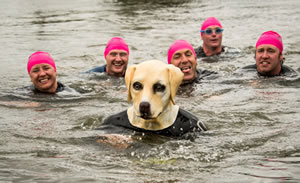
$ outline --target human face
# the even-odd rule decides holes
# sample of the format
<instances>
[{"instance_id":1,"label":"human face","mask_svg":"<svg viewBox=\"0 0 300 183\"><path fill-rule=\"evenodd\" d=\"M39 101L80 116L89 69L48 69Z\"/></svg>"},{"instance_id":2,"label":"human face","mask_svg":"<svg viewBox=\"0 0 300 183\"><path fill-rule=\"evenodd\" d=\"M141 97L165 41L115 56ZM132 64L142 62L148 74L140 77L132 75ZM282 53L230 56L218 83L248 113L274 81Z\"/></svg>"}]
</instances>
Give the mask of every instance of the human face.
<instances>
[{"instance_id":1,"label":"human face","mask_svg":"<svg viewBox=\"0 0 300 183\"><path fill-rule=\"evenodd\" d=\"M56 74L55 70L51 65L42 63L43 64L37 64L32 67L29 74L32 82L36 89L42 92L51 93L55 93L57 87Z\"/></svg>"},{"instance_id":2,"label":"human face","mask_svg":"<svg viewBox=\"0 0 300 183\"><path fill-rule=\"evenodd\" d=\"M124 76L127 66L128 62L128 55L126 51L122 50L112 50L107 54L106 59L107 63L106 68L106 72L110 75L111 75L115 76L120 77Z\"/></svg>"},{"instance_id":3,"label":"human face","mask_svg":"<svg viewBox=\"0 0 300 183\"><path fill-rule=\"evenodd\" d=\"M257 70L260 74L265 75L272 76L277 75L280 73L282 60L283 60L283 56L278 48L273 45L260 45L260 46L256 48L256 52L255 55Z\"/></svg>"},{"instance_id":4,"label":"human face","mask_svg":"<svg viewBox=\"0 0 300 183\"><path fill-rule=\"evenodd\" d=\"M203 42L203 46L207 49L216 49L221 47L222 41L222 32L218 34L217 35L215 29L222 29L218 26L210 26L206 28L206 30L209 29L213 30L212 33L213 34L209 34L203 33L202 38Z\"/></svg>"},{"instance_id":5,"label":"human face","mask_svg":"<svg viewBox=\"0 0 300 183\"><path fill-rule=\"evenodd\" d=\"M172 64L175 66L180 68L184 75L183 80L184 81L191 81L195 79L196 79L197 75L196 69L197 63L196 58L192 51L189 49L183 49L176 51L173 55L171 60L171 64Z\"/></svg>"}]
</instances>

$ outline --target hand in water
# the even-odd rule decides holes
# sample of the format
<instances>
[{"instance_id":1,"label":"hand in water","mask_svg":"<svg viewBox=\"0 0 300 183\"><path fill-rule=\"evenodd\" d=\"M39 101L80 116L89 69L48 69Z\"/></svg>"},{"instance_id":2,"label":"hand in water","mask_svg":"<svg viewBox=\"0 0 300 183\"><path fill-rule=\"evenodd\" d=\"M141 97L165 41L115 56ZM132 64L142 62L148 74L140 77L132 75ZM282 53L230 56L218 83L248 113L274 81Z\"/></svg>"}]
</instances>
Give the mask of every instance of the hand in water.
<instances>
[{"instance_id":1,"label":"hand in water","mask_svg":"<svg viewBox=\"0 0 300 183\"><path fill-rule=\"evenodd\" d=\"M106 134L102 136L99 136L99 139L95 142L100 143L102 143L107 144L114 147L118 149L125 149L129 147L133 142L132 138L129 136L122 135L116 134Z\"/></svg>"}]
</instances>

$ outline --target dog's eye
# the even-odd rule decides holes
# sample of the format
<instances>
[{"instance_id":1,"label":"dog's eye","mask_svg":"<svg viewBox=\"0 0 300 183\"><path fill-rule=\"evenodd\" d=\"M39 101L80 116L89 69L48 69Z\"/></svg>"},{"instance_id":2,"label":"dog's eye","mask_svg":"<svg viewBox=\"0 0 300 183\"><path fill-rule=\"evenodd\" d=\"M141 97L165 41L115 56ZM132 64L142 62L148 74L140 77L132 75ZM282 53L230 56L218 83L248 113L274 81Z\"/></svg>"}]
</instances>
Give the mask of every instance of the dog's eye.
<instances>
[{"instance_id":1,"label":"dog's eye","mask_svg":"<svg viewBox=\"0 0 300 183\"><path fill-rule=\"evenodd\" d=\"M136 90L142 90L143 89L143 85L139 82L135 82L134 84L133 82L133 88Z\"/></svg>"},{"instance_id":2,"label":"dog's eye","mask_svg":"<svg viewBox=\"0 0 300 183\"><path fill-rule=\"evenodd\" d=\"M153 85L153 91L156 92L164 92L165 88L165 86L159 83L157 83Z\"/></svg>"}]
</instances>

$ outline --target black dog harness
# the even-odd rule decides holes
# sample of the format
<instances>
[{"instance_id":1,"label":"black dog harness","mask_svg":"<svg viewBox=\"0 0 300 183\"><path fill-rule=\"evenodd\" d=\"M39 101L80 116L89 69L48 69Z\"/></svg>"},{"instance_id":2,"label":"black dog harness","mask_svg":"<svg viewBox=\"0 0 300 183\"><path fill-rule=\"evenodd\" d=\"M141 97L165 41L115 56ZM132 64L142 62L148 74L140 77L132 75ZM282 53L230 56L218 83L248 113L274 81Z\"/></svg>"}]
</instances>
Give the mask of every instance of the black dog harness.
<instances>
[{"instance_id":1,"label":"black dog harness","mask_svg":"<svg viewBox=\"0 0 300 183\"><path fill-rule=\"evenodd\" d=\"M119 133L125 132L121 129L128 129L140 132L144 132L146 133L150 132L155 134L167 136L181 136L186 133L189 132L195 132L206 131L207 129L203 122L199 121L199 119L195 116L188 112L182 109L179 109L176 120L175 121L170 127L160 130L152 131L154 130L147 130L133 126L129 121L127 113L127 110L111 116L105 119L100 129L102 129ZM121 127L123 128L115 128L117 127Z\"/></svg>"}]
</instances>

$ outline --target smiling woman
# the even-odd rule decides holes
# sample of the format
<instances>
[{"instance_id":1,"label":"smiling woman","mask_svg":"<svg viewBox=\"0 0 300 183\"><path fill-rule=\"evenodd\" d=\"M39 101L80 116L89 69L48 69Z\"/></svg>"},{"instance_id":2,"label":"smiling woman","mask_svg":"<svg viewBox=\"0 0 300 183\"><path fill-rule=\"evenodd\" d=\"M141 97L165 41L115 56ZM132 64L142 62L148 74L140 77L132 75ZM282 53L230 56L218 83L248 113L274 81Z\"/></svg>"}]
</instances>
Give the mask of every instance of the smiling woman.
<instances>
[{"instance_id":1,"label":"smiling woman","mask_svg":"<svg viewBox=\"0 0 300 183\"><path fill-rule=\"evenodd\" d=\"M55 93L63 90L65 88L64 87L61 83L57 82L56 77L57 76L56 72L56 68L54 60L51 57L47 52L38 51L34 53L29 57L27 68L28 73L34 86L34 90L45 93Z\"/></svg>"}]
</instances>

